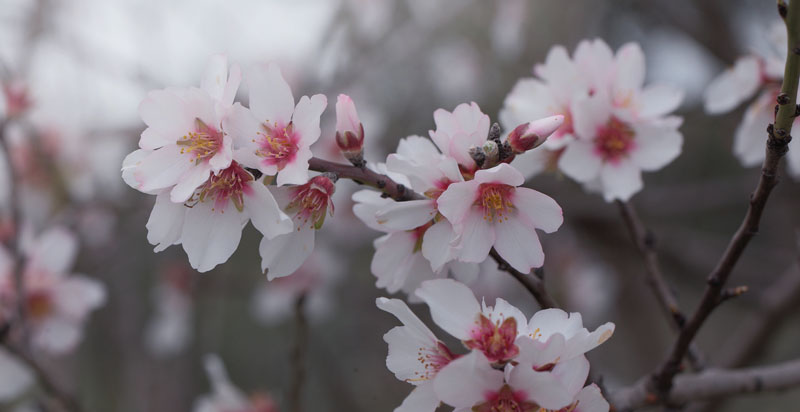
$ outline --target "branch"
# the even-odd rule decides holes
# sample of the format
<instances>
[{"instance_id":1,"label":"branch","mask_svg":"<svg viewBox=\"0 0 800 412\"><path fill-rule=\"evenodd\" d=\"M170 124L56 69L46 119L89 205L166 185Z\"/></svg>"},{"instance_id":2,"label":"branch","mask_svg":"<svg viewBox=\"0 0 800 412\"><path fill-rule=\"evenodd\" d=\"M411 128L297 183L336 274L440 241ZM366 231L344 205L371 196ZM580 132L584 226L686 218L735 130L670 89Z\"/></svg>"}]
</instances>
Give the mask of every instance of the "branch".
<instances>
[{"instance_id":1,"label":"branch","mask_svg":"<svg viewBox=\"0 0 800 412\"><path fill-rule=\"evenodd\" d=\"M412 190L394 181L386 175L377 173L365 167L361 168L350 165L333 162L321 159L313 156L309 161L309 168L314 171L321 172L330 172L334 173L340 178L348 178L360 184L364 184L380 190L387 195L398 201L402 201L418 199L424 198Z\"/></svg>"},{"instance_id":2,"label":"branch","mask_svg":"<svg viewBox=\"0 0 800 412\"><path fill-rule=\"evenodd\" d=\"M731 370L721 369L709 369L701 373L692 375L683 375L676 378L672 389L666 401L671 404L681 405L691 401L698 401L743 394L775 391L800 386L800 358L791 361L775 365ZM649 383L644 377L633 387L624 389L611 393L610 400L616 407L618 411L628 411L661 402L647 390Z\"/></svg>"},{"instance_id":3,"label":"branch","mask_svg":"<svg viewBox=\"0 0 800 412\"><path fill-rule=\"evenodd\" d=\"M534 297L541 307L541 309L556 308L560 307L547 292L543 282L539 276L531 274L525 274L515 269L506 261L498 253L493 247L490 252L490 256L498 263L498 268L510 274L522 284Z\"/></svg>"},{"instance_id":4,"label":"branch","mask_svg":"<svg viewBox=\"0 0 800 412\"><path fill-rule=\"evenodd\" d=\"M646 281L658 302L673 331L679 332L687 320L685 316L681 311L675 295L662 274L655 248L655 239L651 231L644 226L632 204L617 200L617 205L631 237L645 261L646 273ZM692 344L689 349L688 358L694 370L702 370L704 362L703 357L696 345Z\"/></svg>"},{"instance_id":5,"label":"branch","mask_svg":"<svg viewBox=\"0 0 800 412\"><path fill-rule=\"evenodd\" d=\"M302 412L302 389L304 385L306 372L305 367L306 360L305 360L308 343L308 323L304 313L307 295L304 291L296 298L294 310L295 316L295 339L291 354L292 374L288 396L288 403L291 412Z\"/></svg>"},{"instance_id":6,"label":"branch","mask_svg":"<svg viewBox=\"0 0 800 412\"><path fill-rule=\"evenodd\" d=\"M715 268L708 277L706 289L700 303L675 342L666 361L660 367L652 379L652 384L659 397L666 397L670 390L674 376L679 372L682 360L699 329L714 309L718 306L723 288L731 273L752 237L758 232L760 219L771 191L778 182L777 178L779 162L788 150L788 144L791 139L791 128L795 116L798 81L800 74L800 2L795 1L789 5L788 16L786 23L788 34L788 56L785 67L784 80L778 99L778 108L774 125L769 125L766 153L759 182L750 200L750 204L744 219Z\"/></svg>"}]
</instances>

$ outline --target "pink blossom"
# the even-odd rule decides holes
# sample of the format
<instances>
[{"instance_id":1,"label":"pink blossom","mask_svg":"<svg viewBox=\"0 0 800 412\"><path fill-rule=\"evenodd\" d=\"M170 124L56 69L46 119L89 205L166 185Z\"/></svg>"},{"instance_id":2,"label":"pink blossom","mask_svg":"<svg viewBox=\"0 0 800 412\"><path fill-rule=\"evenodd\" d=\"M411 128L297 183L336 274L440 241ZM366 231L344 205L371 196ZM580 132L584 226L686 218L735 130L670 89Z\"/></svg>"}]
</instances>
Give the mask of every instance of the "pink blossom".
<instances>
[{"instance_id":1,"label":"pink blossom","mask_svg":"<svg viewBox=\"0 0 800 412\"><path fill-rule=\"evenodd\" d=\"M463 171L469 175L477 171L477 166L468 151L472 147L481 147L486 140L490 125L490 118L482 112L476 103L472 102L471 104L462 104L456 107L452 113L440 108L434 112L434 120L436 124L436 129L429 132L432 140L443 154L456 160Z\"/></svg>"},{"instance_id":2,"label":"pink blossom","mask_svg":"<svg viewBox=\"0 0 800 412\"><path fill-rule=\"evenodd\" d=\"M266 175L273 176L277 174L277 185L304 184L308 179L308 162L312 155L310 147L320 136L320 117L327 104L325 95L318 94L311 97L303 96L296 106L290 87L283 77L277 65L271 64L267 66L257 66L248 72L247 81L250 91L250 109L235 104L230 115L222 125L233 136L236 148L235 159L248 167L256 168Z\"/></svg>"},{"instance_id":3,"label":"pink blossom","mask_svg":"<svg viewBox=\"0 0 800 412\"><path fill-rule=\"evenodd\" d=\"M535 229L551 233L558 229L563 221L562 210L553 199L535 190L519 187L524 181L523 175L508 164L501 164L490 169L477 171L473 180L451 184L438 200L438 211L451 222L455 231L459 236L458 245L460 249L458 259L462 261L479 263L486 259L492 247L517 270L527 272L534 267L540 267L544 261L544 254Z\"/></svg>"},{"instance_id":4,"label":"pink blossom","mask_svg":"<svg viewBox=\"0 0 800 412\"><path fill-rule=\"evenodd\" d=\"M538 147L545 143L548 137L561 127L565 119L563 115L557 115L544 118L519 125L508 135L507 140L514 153L521 154Z\"/></svg>"},{"instance_id":5,"label":"pink blossom","mask_svg":"<svg viewBox=\"0 0 800 412\"><path fill-rule=\"evenodd\" d=\"M364 129L356 111L355 105L350 97L344 94L340 94L337 101L336 108L336 134L335 139L338 146L344 156L354 164L363 166L363 155Z\"/></svg>"}]
</instances>

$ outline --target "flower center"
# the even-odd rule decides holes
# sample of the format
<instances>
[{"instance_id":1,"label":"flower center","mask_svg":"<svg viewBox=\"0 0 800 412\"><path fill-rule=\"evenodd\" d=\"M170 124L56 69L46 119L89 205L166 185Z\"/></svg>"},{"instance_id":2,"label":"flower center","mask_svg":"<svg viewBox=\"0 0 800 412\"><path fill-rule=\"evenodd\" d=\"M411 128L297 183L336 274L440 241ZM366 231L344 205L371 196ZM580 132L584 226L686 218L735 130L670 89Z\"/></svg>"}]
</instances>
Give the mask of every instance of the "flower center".
<instances>
[{"instance_id":1,"label":"flower center","mask_svg":"<svg viewBox=\"0 0 800 412\"><path fill-rule=\"evenodd\" d=\"M293 160L298 150L298 144L299 138L295 132L291 122L285 126L280 126L276 121L270 126L268 122L262 124L263 132L258 133L260 137L259 147L256 151L256 155L263 158L264 163L268 165L277 165L279 170L283 169L285 165Z\"/></svg>"},{"instance_id":2,"label":"flower center","mask_svg":"<svg viewBox=\"0 0 800 412\"><path fill-rule=\"evenodd\" d=\"M599 128L595 140L595 153L607 161L615 163L625 156L635 147L634 132L631 127L627 124L612 116L606 125Z\"/></svg>"},{"instance_id":3,"label":"flower center","mask_svg":"<svg viewBox=\"0 0 800 412\"><path fill-rule=\"evenodd\" d=\"M537 412L542 410L539 406L534 403L525 400L527 397L524 392L514 392L509 385L504 385L498 393L490 395L488 401L471 408L476 412Z\"/></svg>"},{"instance_id":4,"label":"flower center","mask_svg":"<svg viewBox=\"0 0 800 412\"><path fill-rule=\"evenodd\" d=\"M422 371L415 371L416 378L406 380L410 382L421 381L426 381L431 379L443 368L459 356L452 353L446 345L438 341L436 347L422 347L418 349L418 356L417 361L423 365Z\"/></svg>"},{"instance_id":5,"label":"flower center","mask_svg":"<svg viewBox=\"0 0 800 412\"><path fill-rule=\"evenodd\" d=\"M212 210L218 210L223 213L230 200L240 213L243 209L243 198L244 194L250 194L252 190L248 183L254 181L253 176L237 163L234 160L229 167L223 170L217 175L212 174L208 181L205 182L186 203L189 208L200 202L213 201L214 203Z\"/></svg>"},{"instance_id":6,"label":"flower center","mask_svg":"<svg viewBox=\"0 0 800 412\"><path fill-rule=\"evenodd\" d=\"M333 194L335 190L335 185L330 179L324 176L316 176L307 183L296 188L291 201L286 208L286 212L295 214L294 218L298 220L298 232L303 224L304 225L311 221L311 227L315 229L320 229L324 222L326 214L330 206L330 214L333 215L333 205L330 198Z\"/></svg>"},{"instance_id":7,"label":"flower center","mask_svg":"<svg viewBox=\"0 0 800 412\"><path fill-rule=\"evenodd\" d=\"M470 349L481 350L490 362L495 363L503 363L513 358L519 353L519 349L514 342L517 337L517 325L516 321L513 317L505 319L501 322L499 320L495 324L481 313L476 326L470 333L471 339L463 343Z\"/></svg>"},{"instance_id":8,"label":"flower center","mask_svg":"<svg viewBox=\"0 0 800 412\"><path fill-rule=\"evenodd\" d=\"M195 131L189 133L178 140L177 145L181 147L180 154L186 153L191 155L190 161L194 161L198 163L203 160L211 157L221 148L223 139L222 133L211 127L198 118L195 118Z\"/></svg>"},{"instance_id":9,"label":"flower center","mask_svg":"<svg viewBox=\"0 0 800 412\"><path fill-rule=\"evenodd\" d=\"M32 319L37 320L44 318L52 312L53 308L53 302L51 294L43 290L36 290L27 293L26 300L27 298L27 313Z\"/></svg>"},{"instance_id":10,"label":"flower center","mask_svg":"<svg viewBox=\"0 0 800 412\"><path fill-rule=\"evenodd\" d=\"M491 222L500 222L508 220L508 216L514 208L511 198L515 188L509 185L496 183L482 183L479 187L479 198L476 204L483 209L484 215L484 220Z\"/></svg>"}]
</instances>

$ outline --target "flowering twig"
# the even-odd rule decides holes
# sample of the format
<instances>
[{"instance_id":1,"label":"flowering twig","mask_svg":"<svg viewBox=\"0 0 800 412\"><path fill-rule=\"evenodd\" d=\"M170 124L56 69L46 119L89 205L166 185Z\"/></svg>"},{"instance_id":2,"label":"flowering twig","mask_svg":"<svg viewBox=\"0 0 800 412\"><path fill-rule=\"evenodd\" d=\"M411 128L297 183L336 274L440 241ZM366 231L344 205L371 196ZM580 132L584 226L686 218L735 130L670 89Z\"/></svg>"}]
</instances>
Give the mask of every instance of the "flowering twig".
<instances>
[{"instance_id":1,"label":"flowering twig","mask_svg":"<svg viewBox=\"0 0 800 412\"><path fill-rule=\"evenodd\" d=\"M671 404L682 404L692 401L697 401L741 394L776 391L800 385L800 358L775 365L731 370L725 369L709 369L698 374L677 376L666 401ZM618 411L629 411L659 402L658 398L652 395L647 389L647 378L643 378L636 386L611 393L610 400Z\"/></svg>"},{"instance_id":2,"label":"flowering twig","mask_svg":"<svg viewBox=\"0 0 800 412\"><path fill-rule=\"evenodd\" d=\"M645 227L632 204L617 200L620 213L633 240L644 259L647 275L646 280L674 331L680 331L686 321L686 317L680 309L677 299L671 288L663 277L655 248L655 241L652 232ZM688 358L694 370L702 370L704 365L704 358L693 342L689 349Z\"/></svg>"},{"instance_id":3,"label":"flowering twig","mask_svg":"<svg viewBox=\"0 0 800 412\"><path fill-rule=\"evenodd\" d=\"M358 183L367 185L380 190L387 195L398 201L422 199L423 197L405 186L394 181L386 175L377 173L365 167L361 168L350 165L333 162L314 157L309 160L309 168L314 171L335 173L340 178L345 178L350 179Z\"/></svg>"},{"instance_id":4,"label":"flowering twig","mask_svg":"<svg viewBox=\"0 0 800 412\"><path fill-rule=\"evenodd\" d=\"M295 335L294 342L291 354L292 375L289 388L288 399L289 410L292 412L302 412L302 389L305 382L306 373L305 366L305 360L308 343L308 323L305 314L306 293L302 293L296 298L294 307L295 321Z\"/></svg>"},{"instance_id":5,"label":"flowering twig","mask_svg":"<svg viewBox=\"0 0 800 412\"><path fill-rule=\"evenodd\" d=\"M788 144L791 139L791 130L796 111L797 90L800 71L800 5L794 2L787 7L786 24L788 35L788 53L785 66L783 86L777 100L778 108L774 124L769 125L766 153L759 182L750 199L750 204L744 219L715 268L708 277L706 289L699 305L682 330L673 346L667 359L660 367L652 378L652 385L659 397L666 398L672 386L673 377L679 372L682 360L698 331L711 312L719 305L724 286L732 271L752 237L758 232L760 219L771 191L778 182L777 174L779 162L788 150Z\"/></svg>"}]
</instances>

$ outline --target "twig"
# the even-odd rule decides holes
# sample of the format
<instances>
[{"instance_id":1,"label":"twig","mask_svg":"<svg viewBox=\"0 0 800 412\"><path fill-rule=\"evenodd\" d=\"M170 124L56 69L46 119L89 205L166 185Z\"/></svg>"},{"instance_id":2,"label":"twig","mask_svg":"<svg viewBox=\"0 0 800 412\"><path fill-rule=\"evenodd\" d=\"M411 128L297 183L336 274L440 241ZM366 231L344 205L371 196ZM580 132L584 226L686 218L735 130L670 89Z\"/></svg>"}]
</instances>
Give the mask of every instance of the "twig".
<instances>
[{"instance_id":1,"label":"twig","mask_svg":"<svg viewBox=\"0 0 800 412\"><path fill-rule=\"evenodd\" d=\"M305 309L306 293L302 293L296 298L294 307L295 321L295 337L291 355L292 374L288 396L288 403L290 412L302 412L302 390L305 382L306 374L305 366L308 341L308 325L305 313Z\"/></svg>"},{"instance_id":2,"label":"twig","mask_svg":"<svg viewBox=\"0 0 800 412\"><path fill-rule=\"evenodd\" d=\"M655 248L655 242L653 234L645 227L632 204L621 201L617 201L620 212L632 239L645 260L646 274L646 281L658 302L673 331L679 332L687 320L680 308L677 299L673 291L667 283L662 274ZM694 370L702 370L705 362L702 355L693 342L689 349L688 358Z\"/></svg>"},{"instance_id":3,"label":"twig","mask_svg":"<svg viewBox=\"0 0 800 412\"><path fill-rule=\"evenodd\" d=\"M676 378L672 389L666 401L671 404L679 405L692 401L698 401L742 394L776 391L800 385L800 359L774 365L740 369L709 369L698 374L688 375L682 375ZM643 378L634 386L611 393L610 399L619 411L629 411L649 405L659 403L658 398L649 393L647 378Z\"/></svg>"},{"instance_id":4,"label":"twig","mask_svg":"<svg viewBox=\"0 0 800 412\"><path fill-rule=\"evenodd\" d=\"M515 269L506 261L498 253L493 247L490 252L490 256L498 263L498 268L510 274L522 284L534 297L542 309L553 308L559 307L552 297L548 294L542 281L539 277L533 274L525 274Z\"/></svg>"},{"instance_id":5,"label":"twig","mask_svg":"<svg viewBox=\"0 0 800 412\"><path fill-rule=\"evenodd\" d=\"M416 193L410 188L396 182L387 176L382 174L377 173L367 168L361 168L350 165L333 162L314 157L309 160L309 168L314 171L335 173L340 178L348 178L358 183L367 185L378 189L390 197L398 201L412 200L417 199L423 199L423 196Z\"/></svg>"},{"instance_id":6,"label":"twig","mask_svg":"<svg viewBox=\"0 0 800 412\"><path fill-rule=\"evenodd\" d=\"M699 305L679 335L671 350L667 359L660 367L652 378L652 387L660 398L666 398L671 389L674 376L679 372L682 360L698 331L713 310L718 306L723 288L736 264L750 240L758 231L760 219L771 191L778 182L777 174L779 162L788 150L788 144L791 139L791 129L795 114L798 80L800 73L800 3L794 1L789 7L786 24L788 33L788 53L781 92L778 96L778 109L774 125L769 125L766 153L759 182L750 200L750 204L744 219L715 268L708 277L706 289Z\"/></svg>"}]
</instances>

